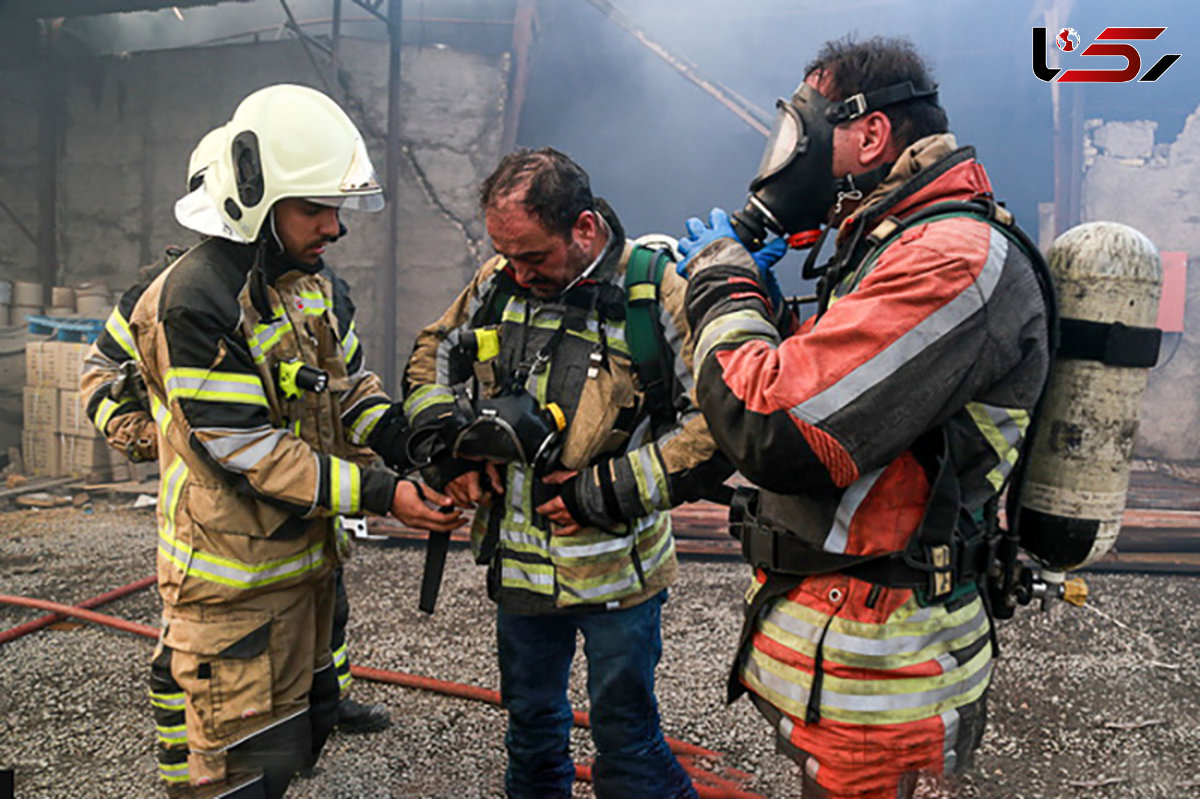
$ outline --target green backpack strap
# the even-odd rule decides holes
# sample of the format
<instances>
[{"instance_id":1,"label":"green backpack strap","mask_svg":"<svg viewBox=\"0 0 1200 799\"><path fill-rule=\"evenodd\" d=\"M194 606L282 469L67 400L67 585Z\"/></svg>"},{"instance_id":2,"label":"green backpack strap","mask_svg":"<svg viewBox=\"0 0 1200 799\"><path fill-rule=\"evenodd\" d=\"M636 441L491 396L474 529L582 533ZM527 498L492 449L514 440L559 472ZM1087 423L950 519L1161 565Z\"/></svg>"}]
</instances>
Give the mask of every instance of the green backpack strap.
<instances>
[{"instance_id":1,"label":"green backpack strap","mask_svg":"<svg viewBox=\"0 0 1200 799\"><path fill-rule=\"evenodd\" d=\"M637 374L645 392L649 411L654 425L672 421L675 415L671 394L671 366L666 355L668 349L660 320L660 304L661 284L665 270L672 262L667 251L635 246L627 263L625 275L626 309L626 337Z\"/></svg>"}]
</instances>

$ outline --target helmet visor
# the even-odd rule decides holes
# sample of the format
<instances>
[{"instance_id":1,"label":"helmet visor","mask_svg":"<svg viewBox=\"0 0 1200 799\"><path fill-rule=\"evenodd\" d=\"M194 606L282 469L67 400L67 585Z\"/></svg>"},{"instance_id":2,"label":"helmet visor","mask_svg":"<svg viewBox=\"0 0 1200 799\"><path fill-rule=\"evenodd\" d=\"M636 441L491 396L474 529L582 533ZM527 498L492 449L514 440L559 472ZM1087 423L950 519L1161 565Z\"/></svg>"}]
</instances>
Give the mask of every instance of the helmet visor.
<instances>
[{"instance_id":1,"label":"helmet visor","mask_svg":"<svg viewBox=\"0 0 1200 799\"><path fill-rule=\"evenodd\" d=\"M780 171L795 155L803 134L803 125L795 108L790 102L779 98L776 103L778 111L775 122L765 147L757 172L756 180L763 180Z\"/></svg>"}]
</instances>

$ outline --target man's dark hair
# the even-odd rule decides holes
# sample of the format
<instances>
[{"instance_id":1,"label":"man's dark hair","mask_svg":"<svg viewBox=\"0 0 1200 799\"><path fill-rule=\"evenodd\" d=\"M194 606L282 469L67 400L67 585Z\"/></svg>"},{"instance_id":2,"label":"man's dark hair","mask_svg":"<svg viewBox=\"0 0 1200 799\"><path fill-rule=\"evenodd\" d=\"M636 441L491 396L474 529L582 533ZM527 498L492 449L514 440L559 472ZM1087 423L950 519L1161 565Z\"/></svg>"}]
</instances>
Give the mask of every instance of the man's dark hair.
<instances>
[{"instance_id":1,"label":"man's dark hair","mask_svg":"<svg viewBox=\"0 0 1200 799\"><path fill-rule=\"evenodd\" d=\"M842 100L859 93L867 93L910 80L917 91L926 90L936 87L924 58L918 54L910 41L904 38L874 37L858 43L848 36L842 39L827 42L805 70L806 76L816 73L823 82L822 91L832 100ZM880 109L891 121L894 141L903 148L928 135L944 133L948 130L947 114L934 97L899 103Z\"/></svg>"},{"instance_id":2,"label":"man's dark hair","mask_svg":"<svg viewBox=\"0 0 1200 799\"><path fill-rule=\"evenodd\" d=\"M583 211L596 209L587 173L568 156L550 147L539 149L520 149L503 157L497 167L482 183L479 194L480 204L484 211L495 207L504 199L524 190L523 208L551 233L569 237L574 223Z\"/></svg>"}]
</instances>

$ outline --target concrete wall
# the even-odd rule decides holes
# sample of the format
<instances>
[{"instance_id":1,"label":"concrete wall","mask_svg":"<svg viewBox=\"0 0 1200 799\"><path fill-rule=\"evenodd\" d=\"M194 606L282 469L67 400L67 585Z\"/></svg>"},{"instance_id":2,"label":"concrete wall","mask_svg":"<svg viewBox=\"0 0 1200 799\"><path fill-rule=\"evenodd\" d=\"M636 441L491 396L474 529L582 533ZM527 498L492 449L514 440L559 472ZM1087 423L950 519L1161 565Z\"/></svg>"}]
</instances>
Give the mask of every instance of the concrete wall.
<instances>
[{"instance_id":1,"label":"concrete wall","mask_svg":"<svg viewBox=\"0 0 1200 799\"><path fill-rule=\"evenodd\" d=\"M191 244L196 237L175 222L171 208L184 189L187 160L192 147L207 130L226 121L241 98L255 89L282 81L324 88L298 41L275 42L142 53L126 57L79 60L68 66L65 129L58 184L58 255L61 265L59 284L103 278L115 289L131 284L138 268L169 243ZM402 59L402 137L399 196L387 198L400 208L398 297L398 359L402 367L416 331L437 316L464 285L476 265L485 235L473 190L498 161L509 59L439 48L405 47ZM32 70L0 72L0 197L33 232L37 229L37 73ZM385 299L377 291L387 232L387 214L344 214L351 235L329 248L326 260L351 282L359 309L359 328L370 364L383 371L371 352L381 353L380 322ZM344 40L344 89L338 98L360 127L381 180L386 173L387 47L378 41ZM36 280L36 248L0 210L0 278Z\"/></svg>"},{"instance_id":2,"label":"concrete wall","mask_svg":"<svg viewBox=\"0 0 1200 799\"><path fill-rule=\"evenodd\" d=\"M1137 453L1143 457L1175 462L1200 462L1200 109L1190 115L1175 142L1155 144L1155 122L1146 121L1105 123L1097 119L1087 122L1084 145L1085 171L1083 182L1081 218L1085 221L1109 220L1127 224L1143 232L1162 250L1189 252L1185 330L1181 338L1168 336L1159 367L1152 371L1141 423Z\"/></svg>"}]
</instances>

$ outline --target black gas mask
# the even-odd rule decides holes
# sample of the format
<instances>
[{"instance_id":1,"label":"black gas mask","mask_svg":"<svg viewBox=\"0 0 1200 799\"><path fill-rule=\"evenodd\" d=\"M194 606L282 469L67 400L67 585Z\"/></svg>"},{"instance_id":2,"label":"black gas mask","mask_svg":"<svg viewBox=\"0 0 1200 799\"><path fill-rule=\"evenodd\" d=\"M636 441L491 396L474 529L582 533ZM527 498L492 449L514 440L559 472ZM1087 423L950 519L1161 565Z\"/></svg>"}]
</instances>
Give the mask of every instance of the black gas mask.
<instances>
[{"instance_id":1,"label":"black gas mask","mask_svg":"<svg viewBox=\"0 0 1200 799\"><path fill-rule=\"evenodd\" d=\"M856 94L842 101L831 101L806 82L800 84L790 100L779 99L776 104L778 113L743 209L733 214L733 228L743 243L751 250L760 249L769 233L787 238L794 249L812 245L818 238L819 230L841 198L859 199L880 183L890 169L890 164L865 174L834 177L832 169L834 127L890 105L925 98L936 98L937 89L917 90L907 81L872 92Z\"/></svg>"},{"instance_id":2,"label":"black gas mask","mask_svg":"<svg viewBox=\"0 0 1200 799\"><path fill-rule=\"evenodd\" d=\"M531 466L538 473L548 472L561 453L561 434L566 426L566 419L560 407L555 402L541 409L533 396L524 390L491 399L479 399L474 404L475 418L458 433L453 444L453 455L458 458L509 463L515 462Z\"/></svg>"}]
</instances>

